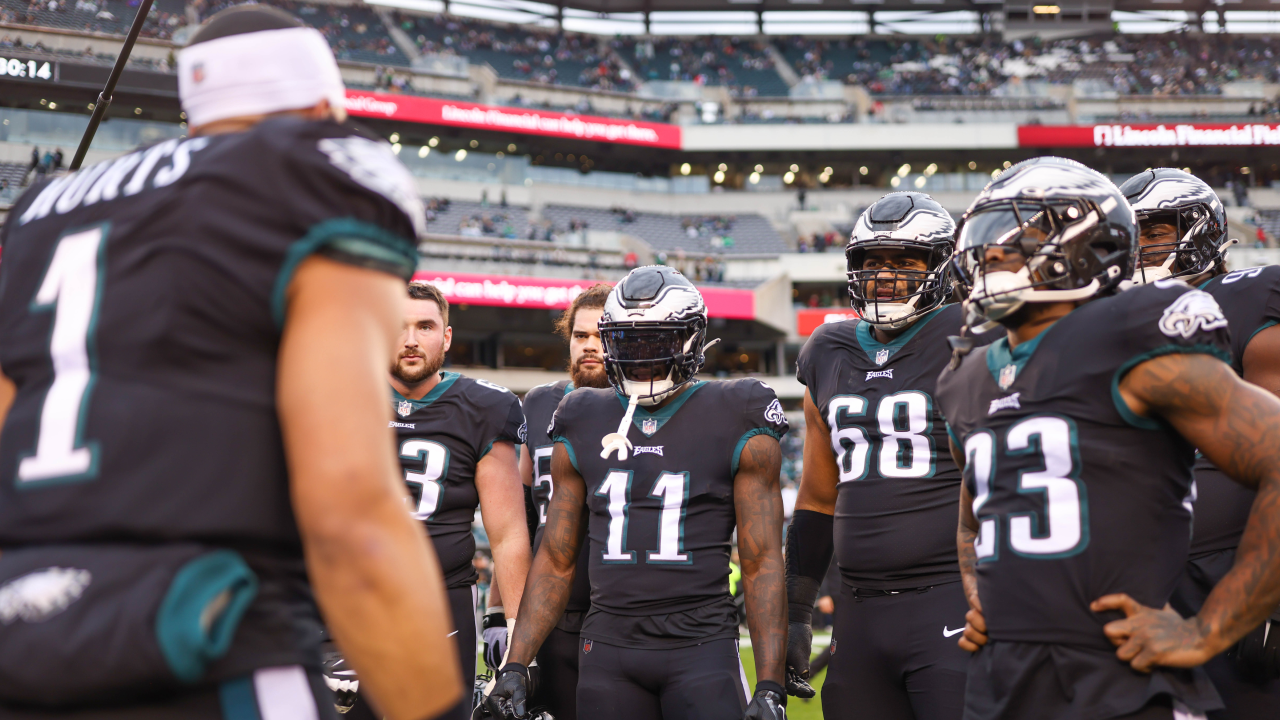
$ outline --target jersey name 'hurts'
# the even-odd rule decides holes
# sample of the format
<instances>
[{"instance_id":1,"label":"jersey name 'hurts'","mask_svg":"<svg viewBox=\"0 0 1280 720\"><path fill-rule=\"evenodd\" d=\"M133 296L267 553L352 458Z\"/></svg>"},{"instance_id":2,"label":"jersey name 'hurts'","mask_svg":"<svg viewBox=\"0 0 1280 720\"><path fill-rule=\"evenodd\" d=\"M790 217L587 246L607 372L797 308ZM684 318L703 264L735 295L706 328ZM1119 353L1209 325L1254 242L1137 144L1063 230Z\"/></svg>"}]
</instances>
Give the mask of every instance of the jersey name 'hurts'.
<instances>
[{"instance_id":1,"label":"jersey name 'hurts'","mask_svg":"<svg viewBox=\"0 0 1280 720\"><path fill-rule=\"evenodd\" d=\"M797 364L797 374L827 424L839 475L834 525L836 559L844 582L855 589L896 590L959 581L955 547L955 506L961 475L950 455L944 419L934 398L937 376L951 359L946 337L959 334L963 316L958 304L933 310L887 344L876 341L869 324L855 320L821 325L802 349Z\"/></svg>"},{"instance_id":2,"label":"jersey name 'hurts'","mask_svg":"<svg viewBox=\"0 0 1280 720\"><path fill-rule=\"evenodd\" d=\"M722 637L737 638L737 613L729 592L730 540L735 527L734 480L743 448L752 436L765 433L779 439L789 428L780 404L771 388L754 379L691 383L679 396L654 412L638 407L627 435L636 448L625 460L600 458L603 436L616 431L628 401L611 389L579 389L565 396L554 415L550 434L555 442L563 445L586 484L592 606L582 629L583 637L623 647L680 647Z\"/></svg>"},{"instance_id":3,"label":"jersey name 'hurts'","mask_svg":"<svg viewBox=\"0 0 1280 720\"><path fill-rule=\"evenodd\" d=\"M476 547L470 528L480 500L475 482L477 465L497 442L523 443L524 439L524 419L520 401L516 396L498 385L444 371L438 385L420 400L409 400L393 391L392 403L396 419L391 423L397 434L397 446L404 479L409 491L412 515L425 523L444 572L447 588L463 587L476 583L477 575L472 563Z\"/></svg>"}]
</instances>

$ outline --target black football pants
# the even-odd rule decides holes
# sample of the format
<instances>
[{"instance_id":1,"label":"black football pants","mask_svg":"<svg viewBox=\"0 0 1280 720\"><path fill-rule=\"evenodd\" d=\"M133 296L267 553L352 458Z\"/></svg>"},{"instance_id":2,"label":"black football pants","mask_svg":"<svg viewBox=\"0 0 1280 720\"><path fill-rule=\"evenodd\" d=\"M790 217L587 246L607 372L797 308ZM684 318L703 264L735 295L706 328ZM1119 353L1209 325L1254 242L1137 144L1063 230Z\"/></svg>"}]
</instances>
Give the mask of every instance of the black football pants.
<instances>
[{"instance_id":1,"label":"black football pants","mask_svg":"<svg viewBox=\"0 0 1280 720\"><path fill-rule=\"evenodd\" d=\"M1280 718L1280 679L1262 682L1251 679L1241 673L1234 662L1223 653L1210 660L1204 667L1222 699L1225 709L1208 713L1210 720L1254 720L1260 718ZM1198 612L1215 584L1229 571L1234 562L1235 550L1225 550L1197 557L1189 561L1187 568L1170 602L1186 618Z\"/></svg>"},{"instance_id":2,"label":"black football pants","mask_svg":"<svg viewBox=\"0 0 1280 720\"><path fill-rule=\"evenodd\" d=\"M577 689L579 678L579 634L567 632L558 628L553 628L536 655L539 672L535 705L548 711L557 720L577 720Z\"/></svg>"},{"instance_id":3,"label":"black football pants","mask_svg":"<svg viewBox=\"0 0 1280 720\"><path fill-rule=\"evenodd\" d=\"M591 640L584 635L580 642L579 676L577 698L579 714L586 720L741 720L747 704L747 682L738 654L737 640L731 639L711 640L695 646L671 649L642 649L615 647Z\"/></svg>"},{"instance_id":4,"label":"black football pants","mask_svg":"<svg viewBox=\"0 0 1280 720\"><path fill-rule=\"evenodd\" d=\"M960 581L932 587L926 591L908 590L895 594L855 599L854 590L841 583L837 598L830 661L821 693L823 716L828 720L875 718L879 720L958 720L963 714L968 653L957 647L958 637L965 624L967 605Z\"/></svg>"}]
</instances>

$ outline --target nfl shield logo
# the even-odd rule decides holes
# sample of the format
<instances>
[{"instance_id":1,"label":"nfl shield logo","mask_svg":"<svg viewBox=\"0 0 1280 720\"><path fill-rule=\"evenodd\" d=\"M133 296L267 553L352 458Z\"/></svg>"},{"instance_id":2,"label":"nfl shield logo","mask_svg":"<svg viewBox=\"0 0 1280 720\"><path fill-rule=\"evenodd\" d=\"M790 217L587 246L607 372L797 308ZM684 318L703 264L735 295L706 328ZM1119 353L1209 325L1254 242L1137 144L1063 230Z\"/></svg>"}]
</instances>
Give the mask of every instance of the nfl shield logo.
<instances>
[{"instance_id":1,"label":"nfl shield logo","mask_svg":"<svg viewBox=\"0 0 1280 720\"><path fill-rule=\"evenodd\" d=\"M412 406L410 402L406 400L398 402L397 413L402 417L407 417L412 411Z\"/></svg>"},{"instance_id":2,"label":"nfl shield logo","mask_svg":"<svg viewBox=\"0 0 1280 720\"><path fill-rule=\"evenodd\" d=\"M647 436L651 436L658 430L658 424L656 419L652 418L647 418L642 421L641 431Z\"/></svg>"},{"instance_id":3,"label":"nfl shield logo","mask_svg":"<svg viewBox=\"0 0 1280 720\"><path fill-rule=\"evenodd\" d=\"M593 645L593 641L589 639L584 639L583 644L583 653L591 653Z\"/></svg>"},{"instance_id":4,"label":"nfl shield logo","mask_svg":"<svg viewBox=\"0 0 1280 720\"><path fill-rule=\"evenodd\" d=\"M998 383L1002 390L1007 390L1011 387L1015 380L1017 372L1017 368L1015 364L1010 364L1003 367L1000 372Z\"/></svg>"},{"instance_id":5,"label":"nfl shield logo","mask_svg":"<svg viewBox=\"0 0 1280 720\"><path fill-rule=\"evenodd\" d=\"M883 348L878 350L876 354L875 361L877 365L882 365L886 363L889 358L889 351L887 348Z\"/></svg>"}]
</instances>

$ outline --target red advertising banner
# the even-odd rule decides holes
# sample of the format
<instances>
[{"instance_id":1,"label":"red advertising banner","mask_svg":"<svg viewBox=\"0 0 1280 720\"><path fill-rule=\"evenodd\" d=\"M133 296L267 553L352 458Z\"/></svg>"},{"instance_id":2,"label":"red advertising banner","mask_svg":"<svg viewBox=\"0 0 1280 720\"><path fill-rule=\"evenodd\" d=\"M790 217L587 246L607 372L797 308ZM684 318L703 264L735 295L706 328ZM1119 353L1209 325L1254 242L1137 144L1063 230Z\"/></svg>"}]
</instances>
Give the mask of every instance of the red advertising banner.
<instances>
[{"instance_id":1,"label":"red advertising banner","mask_svg":"<svg viewBox=\"0 0 1280 720\"><path fill-rule=\"evenodd\" d=\"M682 144L681 128L675 125L584 115L572 115L550 110L482 105L469 102L355 90L346 90L346 110L353 116L396 120L409 122L460 127L673 149L679 149Z\"/></svg>"},{"instance_id":2,"label":"red advertising banner","mask_svg":"<svg viewBox=\"0 0 1280 720\"><path fill-rule=\"evenodd\" d=\"M858 314L852 309L824 308L814 309L806 308L797 310L796 322L797 334L803 337L808 337L820 326L826 323L840 322L859 318Z\"/></svg>"},{"instance_id":3,"label":"red advertising banner","mask_svg":"<svg viewBox=\"0 0 1280 720\"><path fill-rule=\"evenodd\" d=\"M414 281L429 283L439 288L450 303L537 309L566 309L577 295L592 285L594 281L516 276L487 275L449 272L417 272ZM744 289L701 287L700 291L706 303L710 317L755 320L754 292Z\"/></svg>"},{"instance_id":4,"label":"red advertising banner","mask_svg":"<svg viewBox=\"0 0 1280 720\"><path fill-rule=\"evenodd\" d=\"M1018 126L1018 147L1031 148L1074 147L1080 148L1097 147L1159 147L1268 146L1280 145L1280 125L1272 124L1170 124L1123 124L1068 126Z\"/></svg>"}]
</instances>

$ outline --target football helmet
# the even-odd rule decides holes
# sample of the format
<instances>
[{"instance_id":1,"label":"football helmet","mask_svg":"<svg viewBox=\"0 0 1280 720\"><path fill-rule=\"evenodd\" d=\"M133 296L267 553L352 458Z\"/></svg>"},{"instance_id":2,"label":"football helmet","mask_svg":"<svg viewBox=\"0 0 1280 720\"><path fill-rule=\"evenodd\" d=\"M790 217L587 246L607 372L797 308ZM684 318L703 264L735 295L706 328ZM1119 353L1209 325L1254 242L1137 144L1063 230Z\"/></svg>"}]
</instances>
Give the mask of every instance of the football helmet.
<instances>
[{"instance_id":1,"label":"football helmet","mask_svg":"<svg viewBox=\"0 0 1280 720\"><path fill-rule=\"evenodd\" d=\"M1170 242L1140 246L1140 253L1133 279L1135 283L1145 283L1169 277L1192 277L1216 270L1225 263L1225 251L1230 242L1227 238L1227 220L1223 206L1216 194L1205 182L1187 172L1170 168L1158 168L1142 172L1123 183L1120 188L1134 210L1140 225L1151 223L1169 224L1175 228L1176 238Z\"/></svg>"},{"instance_id":2,"label":"football helmet","mask_svg":"<svg viewBox=\"0 0 1280 720\"><path fill-rule=\"evenodd\" d=\"M652 406L674 393L693 378L705 362L704 347L707 324L707 312L701 293L679 272L667 266L647 266L634 269L616 285L607 298L599 325L605 353L604 361L609 381L616 391L636 398L639 405Z\"/></svg>"},{"instance_id":3,"label":"football helmet","mask_svg":"<svg viewBox=\"0 0 1280 720\"><path fill-rule=\"evenodd\" d=\"M967 299L965 304L972 322L975 317L996 322L1009 318L1027 303L1079 301L1115 292L1131 275L1138 244L1137 216L1117 187L1108 178L1075 161L1054 157L1038 157L1015 164L987 185L960 220L952 267ZM1016 271L993 269L987 252L993 245L1020 254L1026 263Z\"/></svg>"},{"instance_id":4,"label":"football helmet","mask_svg":"<svg viewBox=\"0 0 1280 720\"><path fill-rule=\"evenodd\" d=\"M869 324L896 329L906 327L925 314L944 304L951 294L952 287L946 265L954 246L955 224L949 212L928 195L916 192L895 192L882 197L863 212L856 222L846 249L848 288L852 305ZM926 271L881 268L864 270L864 261L868 251L875 249L903 249L920 251L928 265ZM894 296L881 299L877 291L888 284ZM897 295L903 287L906 294Z\"/></svg>"}]
</instances>

